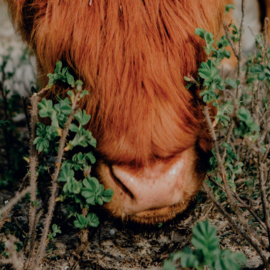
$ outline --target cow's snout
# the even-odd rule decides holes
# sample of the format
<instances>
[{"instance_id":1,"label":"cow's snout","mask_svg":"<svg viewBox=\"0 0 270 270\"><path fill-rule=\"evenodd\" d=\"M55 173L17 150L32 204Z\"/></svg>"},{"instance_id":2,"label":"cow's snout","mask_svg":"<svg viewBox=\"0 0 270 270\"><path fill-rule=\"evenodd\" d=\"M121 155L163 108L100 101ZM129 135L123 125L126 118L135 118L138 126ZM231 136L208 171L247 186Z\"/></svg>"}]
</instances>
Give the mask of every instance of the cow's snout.
<instances>
[{"instance_id":1,"label":"cow's snout","mask_svg":"<svg viewBox=\"0 0 270 270\"><path fill-rule=\"evenodd\" d=\"M160 208L177 204L183 196L183 190L181 178L185 178L186 159L181 158L167 164L163 162L159 162L153 166L136 169L131 169L127 167L117 166L112 166L112 175L116 181L119 181L129 198L127 198L130 202L128 207L126 209L126 213L129 215L135 214L142 211Z\"/></svg>"},{"instance_id":2,"label":"cow's snout","mask_svg":"<svg viewBox=\"0 0 270 270\"><path fill-rule=\"evenodd\" d=\"M101 164L99 170L100 177L105 186L114 190L114 196L112 202L106 205L109 210L113 212L114 216L119 216L141 222L156 222L170 219L178 213L183 211L200 187L204 175L197 173L194 167L197 160L193 147L171 158L165 159L159 159L155 161L148 166L140 167L134 167L126 165L111 165Z\"/></svg>"}]
</instances>

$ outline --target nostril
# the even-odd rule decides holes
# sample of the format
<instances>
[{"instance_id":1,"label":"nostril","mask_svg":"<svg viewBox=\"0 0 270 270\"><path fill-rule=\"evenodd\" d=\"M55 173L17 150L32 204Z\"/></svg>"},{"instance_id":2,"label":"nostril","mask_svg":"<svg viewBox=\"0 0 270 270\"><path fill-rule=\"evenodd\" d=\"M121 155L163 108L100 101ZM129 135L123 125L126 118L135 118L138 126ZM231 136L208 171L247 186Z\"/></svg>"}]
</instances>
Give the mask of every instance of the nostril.
<instances>
[{"instance_id":1,"label":"nostril","mask_svg":"<svg viewBox=\"0 0 270 270\"><path fill-rule=\"evenodd\" d=\"M131 192L121 181L114 173L112 166L110 166L110 172L111 176L114 180L117 185L132 199L134 199L134 195Z\"/></svg>"}]
</instances>

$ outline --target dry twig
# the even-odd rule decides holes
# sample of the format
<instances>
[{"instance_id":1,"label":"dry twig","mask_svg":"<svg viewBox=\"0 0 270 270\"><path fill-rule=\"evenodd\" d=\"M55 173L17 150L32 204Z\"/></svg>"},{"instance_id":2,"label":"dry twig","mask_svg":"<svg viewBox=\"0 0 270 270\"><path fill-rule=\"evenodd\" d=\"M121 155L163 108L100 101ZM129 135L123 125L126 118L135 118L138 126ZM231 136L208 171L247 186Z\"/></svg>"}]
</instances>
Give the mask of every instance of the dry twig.
<instances>
[{"instance_id":1,"label":"dry twig","mask_svg":"<svg viewBox=\"0 0 270 270\"><path fill-rule=\"evenodd\" d=\"M79 97L80 93L81 92L78 92L75 97L72 108L72 111L68 118L61 138L60 141L57 159L56 163L56 167L53 176L52 185L51 196L49 200L49 206L48 211L45 222L44 223L44 227L39 247L38 252L33 265L31 269L34 270L38 269L38 267L44 255L47 244L47 239L51 222L53 216L53 212L55 207L57 190L57 180L60 172L64 150L65 145L67 136L69 131L69 128L72 122L75 113L77 108L77 101Z\"/></svg>"},{"instance_id":2,"label":"dry twig","mask_svg":"<svg viewBox=\"0 0 270 270\"><path fill-rule=\"evenodd\" d=\"M7 212L8 210L9 212L12 208L14 206L28 193L31 191L31 187L29 187L27 188L21 192L17 193L14 197L6 206L1 209L0 210L0 216Z\"/></svg>"}]
</instances>

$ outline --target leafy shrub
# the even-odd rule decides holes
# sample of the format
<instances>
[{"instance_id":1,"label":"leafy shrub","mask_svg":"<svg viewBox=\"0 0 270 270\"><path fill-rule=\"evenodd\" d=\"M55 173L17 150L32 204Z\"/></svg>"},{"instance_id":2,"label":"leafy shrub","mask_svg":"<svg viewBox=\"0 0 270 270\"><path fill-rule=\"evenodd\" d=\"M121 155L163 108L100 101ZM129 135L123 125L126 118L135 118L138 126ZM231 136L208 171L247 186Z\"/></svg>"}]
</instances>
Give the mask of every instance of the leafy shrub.
<instances>
[{"instance_id":1,"label":"leafy shrub","mask_svg":"<svg viewBox=\"0 0 270 270\"><path fill-rule=\"evenodd\" d=\"M232 24L224 27L226 34L220 40L215 43L213 34L199 28L194 32L205 41L205 51L208 56L208 60L200 65L197 79L190 76L185 77L187 88L194 87L202 89L200 95L205 103L203 110L214 142L207 179L204 185L204 189L219 211L226 217L230 224L256 251L260 256L266 269L270 269L270 262L264 254L264 250L270 250L270 232L269 191L269 169L270 134L269 89L270 77L270 52L266 44L266 34L256 36L256 43L258 51L250 56L245 66L242 66L241 45L242 23L239 30L236 25ZM206 229L201 224L195 227L192 243L198 250L192 251L189 247L173 256L173 261L181 258L181 266L199 269L206 265L213 269L238 269L239 265L235 263L234 259L244 262L243 255L232 254L228 251L217 251L209 257L209 253L213 245L217 248L216 239L207 243L207 239L211 239L211 233L205 238ZM229 58L231 53L225 49L230 45L238 61L236 78L221 78L217 66L224 57ZM210 104L217 108L217 115L212 119L207 108ZM165 262L165 269L176 269L172 261ZM253 207L260 201L261 207L257 210ZM245 79L240 78L245 71ZM227 6L226 12L232 7ZM269 238L266 242L264 237ZM198 239L202 240L199 245Z\"/></svg>"},{"instance_id":2,"label":"leafy shrub","mask_svg":"<svg viewBox=\"0 0 270 270\"><path fill-rule=\"evenodd\" d=\"M69 217L74 217L74 227L80 229L86 230L90 227L97 227L99 224L99 219L95 212L90 212L90 206L99 205L110 201L114 192L110 189L105 190L96 178L90 176L91 167L96 161L92 151L96 146L96 141L89 130L84 128L91 118L84 110L80 110L77 105L80 99L87 95L88 91L82 89L83 83L79 80L75 80L67 67L62 68L62 63L58 60L54 73L48 75L50 79L48 86L38 94L34 93L31 99L32 106L31 113L31 123L32 129L31 133L32 143L30 147L30 157L25 159L29 162L30 168L25 178L30 177L30 187L15 196L16 201L23 197L31 189L29 227L30 251L28 255L28 260L24 265L29 268L29 262L34 267L38 265L43 257L48 241L53 240L61 230L56 223L53 225L50 232L50 226L52 219L56 201L62 202L67 210ZM33 255L34 244L36 240L36 235L37 209L39 206L37 194L37 183L44 181L48 184L48 175L52 180L52 185L51 194L48 204L48 210L37 255ZM39 102L39 95L45 92L59 82L74 89L67 92L65 97L59 95L56 101L48 100L44 98ZM3 221L0 225L0 229L5 222L5 219L12 206L4 213ZM83 153L76 150L87 147L87 151ZM46 118L46 121L38 121L36 120Z\"/></svg>"},{"instance_id":3,"label":"leafy shrub","mask_svg":"<svg viewBox=\"0 0 270 270\"><path fill-rule=\"evenodd\" d=\"M203 270L205 265L213 269L228 270L226 269L235 270L240 270L242 265L244 267L246 260L245 255L241 253L232 253L229 249L221 250L219 247L219 239L216 235L217 231L216 228L212 227L209 221L204 222L200 221L192 229L193 235L191 242L196 249L192 250L189 246L180 251L175 254L171 254L171 259L164 261L163 270L176 270L177 263L180 258L180 265L184 268L194 268L198 270Z\"/></svg>"},{"instance_id":4,"label":"leafy shrub","mask_svg":"<svg viewBox=\"0 0 270 270\"><path fill-rule=\"evenodd\" d=\"M113 193L111 189L104 190L104 188L96 178L90 176L88 172L96 160L92 151L68 154L72 150L77 147L96 147L96 141L93 137L91 132L83 127L89 122L91 116L86 114L85 110L74 109L77 103L84 95L88 95L88 91L82 89L83 83L79 80L75 81L74 77L70 74L68 68L62 68L62 63L58 60L54 74L48 74L49 79L48 89L58 82L65 83L69 86L75 88L75 91L68 90L66 99L59 96L55 105L52 100L48 100L44 98L38 104L40 118L50 118L50 124L37 123L37 136L33 143L40 155L43 155L45 163L42 163L41 170L45 165L49 171L61 165L61 169L57 180L60 185L60 192L57 200L63 202L68 201L67 207L73 206L71 215L75 216L74 227L81 229L90 226L97 227L99 223L99 219L95 213L90 213L86 216L80 214L82 208L89 209L89 205L100 205L111 200ZM59 155L59 147L63 132L67 126L72 134L68 138L63 150L65 158L62 156L62 164L55 163L54 165L46 163L52 157ZM70 117L77 122L67 124Z\"/></svg>"}]
</instances>

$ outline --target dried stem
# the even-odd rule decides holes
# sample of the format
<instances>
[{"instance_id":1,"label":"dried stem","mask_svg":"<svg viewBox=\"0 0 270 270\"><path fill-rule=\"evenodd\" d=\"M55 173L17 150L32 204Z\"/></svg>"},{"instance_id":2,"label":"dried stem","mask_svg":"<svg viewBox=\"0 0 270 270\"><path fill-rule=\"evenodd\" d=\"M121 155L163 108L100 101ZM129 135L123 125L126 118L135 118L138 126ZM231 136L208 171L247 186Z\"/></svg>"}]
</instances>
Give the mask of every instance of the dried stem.
<instances>
[{"instance_id":1,"label":"dried stem","mask_svg":"<svg viewBox=\"0 0 270 270\"><path fill-rule=\"evenodd\" d=\"M37 174L36 170L38 165L37 151L35 146L33 143L35 139L36 135L36 127L38 120L38 105L39 97L35 93L31 98L31 103L32 107L31 112L31 130L30 151L30 176L31 196L31 200L29 214L29 229L30 249L30 253L32 253L28 256L31 258L35 240L35 230L36 226L35 221L36 211L36 207L33 205L36 201L36 191L37 187L36 180Z\"/></svg>"},{"instance_id":2,"label":"dried stem","mask_svg":"<svg viewBox=\"0 0 270 270\"><path fill-rule=\"evenodd\" d=\"M259 138L257 145L258 143L258 147L259 149L262 143L265 139L266 135L269 134L270 128L270 117L268 117L266 122L264 126L264 128L261 135L260 140Z\"/></svg>"},{"instance_id":3,"label":"dried stem","mask_svg":"<svg viewBox=\"0 0 270 270\"><path fill-rule=\"evenodd\" d=\"M232 122L229 129L226 140L227 143L229 143L231 138L232 132L235 126L235 124L236 123ZM227 151L226 153L226 149L225 149L222 156L222 162L224 162L226 157Z\"/></svg>"},{"instance_id":4,"label":"dried stem","mask_svg":"<svg viewBox=\"0 0 270 270\"><path fill-rule=\"evenodd\" d=\"M270 269L270 265L267 259L263 253L262 250L254 240L250 237L248 233L247 233L238 226L238 225L220 204L216 199L214 195L206 183L205 185L205 182L203 186L210 199L212 200L218 209L227 219L231 225L233 229L234 229L240 233L254 248L258 253L262 259L264 264L265 264L267 270L269 270Z\"/></svg>"},{"instance_id":5,"label":"dried stem","mask_svg":"<svg viewBox=\"0 0 270 270\"><path fill-rule=\"evenodd\" d=\"M5 245L10 254L10 261L15 270L21 270L23 266L23 262L21 258L19 258L17 253L14 249L14 245L16 241L16 238L14 236L10 236L10 239L5 242Z\"/></svg>"},{"instance_id":6,"label":"dried stem","mask_svg":"<svg viewBox=\"0 0 270 270\"><path fill-rule=\"evenodd\" d=\"M265 189L265 181L264 174L263 163L261 162L262 158L262 155L260 154L258 155L259 165L259 182L261 198L265 221L267 228L268 239L269 243L269 248L270 246L270 217L269 208L269 204L267 200Z\"/></svg>"},{"instance_id":7,"label":"dried stem","mask_svg":"<svg viewBox=\"0 0 270 270\"><path fill-rule=\"evenodd\" d=\"M46 88L44 88L40 91L37 93L35 94L39 96L40 96L44 95L42 94L48 90L48 88L44 87Z\"/></svg>"},{"instance_id":8,"label":"dried stem","mask_svg":"<svg viewBox=\"0 0 270 270\"><path fill-rule=\"evenodd\" d=\"M233 51L236 58L238 59L238 55L237 50L234 43L231 38L230 35L226 22L224 21L223 23L223 27L227 38L231 46Z\"/></svg>"},{"instance_id":9,"label":"dried stem","mask_svg":"<svg viewBox=\"0 0 270 270\"><path fill-rule=\"evenodd\" d=\"M237 74L237 79L240 80L241 70L242 52L242 41L243 29L243 25L245 14L245 0L242 0L241 9L242 14L241 19L241 21L239 31L240 31L238 47L238 54L237 61L238 59ZM240 83L237 87L236 94L237 99L239 99L240 91Z\"/></svg>"},{"instance_id":10,"label":"dried stem","mask_svg":"<svg viewBox=\"0 0 270 270\"><path fill-rule=\"evenodd\" d=\"M267 229L265 225L258 215L255 212L250 205L248 205L239 197L237 193L233 192L232 192L236 199L237 200L242 204L238 206L241 207L248 209L248 210L253 216L260 224L265 231L267 231ZM208 176L208 180L210 181L221 189L225 192L225 191L222 185L218 184L217 182L212 179L212 177Z\"/></svg>"},{"instance_id":11,"label":"dried stem","mask_svg":"<svg viewBox=\"0 0 270 270\"><path fill-rule=\"evenodd\" d=\"M14 197L6 206L1 209L0 210L0 216L7 212L11 210L13 206L17 204L25 195L31 191L31 187L29 187L27 188L21 192L17 193ZM1 218L0 220L2 220Z\"/></svg>"},{"instance_id":12,"label":"dried stem","mask_svg":"<svg viewBox=\"0 0 270 270\"><path fill-rule=\"evenodd\" d=\"M36 270L40 264L41 261L44 255L47 244L47 239L51 222L53 216L53 212L55 207L57 190L57 181L61 167L64 150L65 145L67 136L69 131L69 128L72 122L74 115L76 111L77 101L79 97L80 93L81 92L78 92L75 97L72 108L72 111L67 121L61 138L60 141L57 159L56 163L56 167L53 175L52 184L51 196L49 200L49 206L48 211L45 222L44 223L44 227L40 243L38 252L33 265L32 270Z\"/></svg>"},{"instance_id":13,"label":"dried stem","mask_svg":"<svg viewBox=\"0 0 270 270\"><path fill-rule=\"evenodd\" d=\"M231 205L239 220L246 229L248 232L250 234L262 245L266 248L267 246L251 227L247 222L243 216L235 200L228 184L228 182L226 176L226 172L220 155L218 146L216 136L209 114L208 108L206 105L204 108L204 112L213 140L217 159L219 167L221 171L221 175L224 185L225 190L229 201Z\"/></svg>"},{"instance_id":14,"label":"dried stem","mask_svg":"<svg viewBox=\"0 0 270 270\"><path fill-rule=\"evenodd\" d=\"M6 211L3 215L0 220L0 231L7 220L9 214L11 210L12 209L10 209Z\"/></svg>"},{"instance_id":15,"label":"dried stem","mask_svg":"<svg viewBox=\"0 0 270 270\"><path fill-rule=\"evenodd\" d=\"M227 38L230 44L237 59L238 64L237 67L237 79L240 80L241 69L242 53L242 40L243 28L243 24L245 13L244 6L245 0L242 0L241 9L242 13L240 26L239 30L240 32L239 36L238 51L237 51L236 47L231 38L230 35L228 28L225 22L223 22L223 27ZM240 84L237 86L235 98L239 99L240 88L241 86Z\"/></svg>"}]
</instances>

